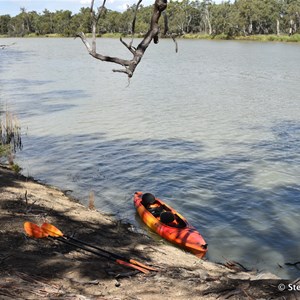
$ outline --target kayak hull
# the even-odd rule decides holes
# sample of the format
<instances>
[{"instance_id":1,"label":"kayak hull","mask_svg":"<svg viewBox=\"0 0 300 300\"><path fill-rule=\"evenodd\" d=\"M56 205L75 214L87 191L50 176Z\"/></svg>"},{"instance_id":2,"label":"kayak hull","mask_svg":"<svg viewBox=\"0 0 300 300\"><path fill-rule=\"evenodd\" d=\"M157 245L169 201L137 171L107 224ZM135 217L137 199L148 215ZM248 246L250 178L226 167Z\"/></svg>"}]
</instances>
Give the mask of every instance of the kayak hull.
<instances>
[{"instance_id":1,"label":"kayak hull","mask_svg":"<svg viewBox=\"0 0 300 300\"><path fill-rule=\"evenodd\" d=\"M190 225L187 220L176 211L161 200L157 198L154 199L165 208L178 216L185 224L184 228L171 227L161 222L148 211L142 203L142 192L136 192L134 195L134 204L137 211L139 215L142 220L150 229L158 234L165 239L181 248L185 249L187 251L192 253L198 257L203 258L207 251L207 245L204 239L201 235L196 229L196 228Z\"/></svg>"}]
</instances>

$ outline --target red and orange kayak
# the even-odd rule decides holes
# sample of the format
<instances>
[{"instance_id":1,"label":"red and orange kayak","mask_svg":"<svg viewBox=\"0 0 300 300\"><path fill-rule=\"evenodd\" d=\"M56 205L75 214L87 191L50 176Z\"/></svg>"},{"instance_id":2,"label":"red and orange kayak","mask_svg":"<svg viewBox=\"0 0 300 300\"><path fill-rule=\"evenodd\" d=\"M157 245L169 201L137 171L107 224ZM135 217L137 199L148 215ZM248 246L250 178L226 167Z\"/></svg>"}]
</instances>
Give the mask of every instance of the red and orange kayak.
<instances>
[{"instance_id":1,"label":"red and orange kayak","mask_svg":"<svg viewBox=\"0 0 300 300\"><path fill-rule=\"evenodd\" d=\"M208 249L207 244L201 235L196 229L196 228L190 225L187 220L176 211L161 200L155 197L155 206L161 206L163 210L169 212L173 213L176 218L178 226L174 225L168 225L161 222L159 217L154 216L143 204L142 201L143 192L136 192L134 195L134 204L140 217L147 226L162 237L172 243L178 246L195 255L200 258L204 257Z\"/></svg>"}]
</instances>

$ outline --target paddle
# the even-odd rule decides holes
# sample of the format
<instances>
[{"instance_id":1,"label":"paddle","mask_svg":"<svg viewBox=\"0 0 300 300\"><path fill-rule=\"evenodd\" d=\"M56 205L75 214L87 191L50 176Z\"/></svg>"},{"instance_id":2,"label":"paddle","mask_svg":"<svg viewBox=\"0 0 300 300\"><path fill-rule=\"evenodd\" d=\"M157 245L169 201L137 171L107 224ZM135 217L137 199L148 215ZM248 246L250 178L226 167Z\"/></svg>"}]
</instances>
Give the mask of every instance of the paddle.
<instances>
[{"instance_id":1,"label":"paddle","mask_svg":"<svg viewBox=\"0 0 300 300\"><path fill-rule=\"evenodd\" d=\"M125 260L126 261L132 264L137 265L145 269L147 269L152 271L156 271L158 270L154 268L143 264L133 259L125 257L98 247L87 243L83 241L74 238L66 235L62 233L63 232L53 225L48 223L44 223L41 227L42 230L50 236L55 237L63 237L69 239L70 239L76 242L105 253L117 259Z\"/></svg>"},{"instance_id":2,"label":"paddle","mask_svg":"<svg viewBox=\"0 0 300 300\"><path fill-rule=\"evenodd\" d=\"M24 229L27 235L34 238L44 238L48 237L73 246L81 249L94 254L98 256L106 258L115 262L121 265L138 270L143 273L148 274L149 270L143 268L133 264L127 262L120 259L117 259L108 254L94 251L88 248L69 241L60 236L53 237L43 230L37 225L33 223L29 222L25 222L24 225Z\"/></svg>"},{"instance_id":3,"label":"paddle","mask_svg":"<svg viewBox=\"0 0 300 300\"><path fill-rule=\"evenodd\" d=\"M27 235L31 237L37 238L41 238L48 237L48 234L42 230L39 226L33 223L27 222L25 222L24 225L24 229Z\"/></svg>"}]
</instances>

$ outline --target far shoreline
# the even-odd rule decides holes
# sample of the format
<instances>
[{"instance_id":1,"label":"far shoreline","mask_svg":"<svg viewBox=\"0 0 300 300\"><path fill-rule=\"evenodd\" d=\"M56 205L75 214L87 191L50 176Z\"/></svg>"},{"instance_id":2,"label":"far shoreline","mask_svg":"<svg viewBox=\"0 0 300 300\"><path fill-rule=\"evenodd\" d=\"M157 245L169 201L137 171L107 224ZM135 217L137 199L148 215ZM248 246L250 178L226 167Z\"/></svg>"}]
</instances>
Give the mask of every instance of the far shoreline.
<instances>
[{"instance_id":1,"label":"far shoreline","mask_svg":"<svg viewBox=\"0 0 300 300\"><path fill-rule=\"evenodd\" d=\"M296 43L300 43L300 34L295 34L290 36L286 34L284 35L276 35L272 34L268 35L262 35L238 36L232 37L224 34L216 35L212 35L196 33L191 33L178 36L173 36L177 39L182 40L180 39L195 40L217 40L240 41L244 41L267 42L273 42ZM44 35L32 34L22 36L18 36L0 35L0 38L8 39L15 38L77 38L74 36L66 36L59 34L46 34ZM100 38L112 38L119 39L120 37L125 38L131 38L131 35L123 35L119 33L107 33L103 34L98 34L97 37ZM133 37L137 38L141 38L144 36L141 34L137 34ZM161 39L172 39L171 35L170 37L161 37ZM89 33L85 35L89 38L92 36Z\"/></svg>"}]
</instances>

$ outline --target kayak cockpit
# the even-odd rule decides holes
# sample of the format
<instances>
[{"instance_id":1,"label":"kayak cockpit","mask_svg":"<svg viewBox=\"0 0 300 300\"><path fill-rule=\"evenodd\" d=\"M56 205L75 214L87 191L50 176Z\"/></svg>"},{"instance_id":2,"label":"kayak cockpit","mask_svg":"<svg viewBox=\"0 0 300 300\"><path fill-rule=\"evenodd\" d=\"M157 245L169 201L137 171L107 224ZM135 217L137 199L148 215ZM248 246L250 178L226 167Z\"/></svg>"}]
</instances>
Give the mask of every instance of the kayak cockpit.
<instances>
[{"instance_id":1,"label":"kayak cockpit","mask_svg":"<svg viewBox=\"0 0 300 300\"><path fill-rule=\"evenodd\" d=\"M165 225L172 227L179 228L183 228L187 227L187 223L183 220L178 215L175 211L173 211L167 206L163 204L156 200L155 202L145 207L156 219Z\"/></svg>"}]
</instances>

